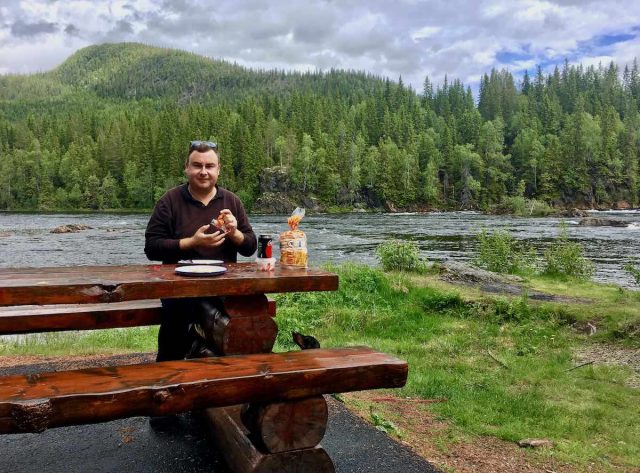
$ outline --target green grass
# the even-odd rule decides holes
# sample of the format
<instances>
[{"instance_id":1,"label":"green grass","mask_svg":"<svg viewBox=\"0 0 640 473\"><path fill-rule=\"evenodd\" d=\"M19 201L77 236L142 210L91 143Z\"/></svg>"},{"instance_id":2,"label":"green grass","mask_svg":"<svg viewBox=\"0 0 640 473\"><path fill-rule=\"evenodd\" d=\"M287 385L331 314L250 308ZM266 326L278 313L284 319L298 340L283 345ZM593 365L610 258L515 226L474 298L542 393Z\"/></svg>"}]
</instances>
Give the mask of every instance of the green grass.
<instances>
[{"instance_id":1,"label":"green grass","mask_svg":"<svg viewBox=\"0 0 640 473\"><path fill-rule=\"evenodd\" d=\"M592 365L569 371L574 365L572 349L582 344L601 342L619 342L631 347L640 348L640 337L634 329L640 326L640 293L584 282L534 277L528 283L529 289L578 298L574 303L532 303L523 298L488 297L473 288L455 287L437 280L436 276L385 272L361 266L346 265L329 268L340 275L340 288L336 292L277 294L279 332L276 350L292 349L291 330L314 334L325 347L365 345L396 355L408 361L410 370L407 386L395 392L399 396L446 398L447 402L429 404L429 409L463 435L491 435L511 442L526 438L549 438L557 444L551 452L534 452L530 455L551 455L583 472L591 462L597 471L632 471L640 467L640 390L625 385L632 371L619 367ZM0 354L55 354L154 351L156 331L153 327L95 332L80 336L76 334L49 335L19 343L0 341ZM596 321L600 331L589 339L572 331L570 324L578 320Z\"/></svg>"},{"instance_id":2,"label":"green grass","mask_svg":"<svg viewBox=\"0 0 640 473\"><path fill-rule=\"evenodd\" d=\"M26 355L49 356L85 355L116 353L128 353L149 352L157 350L157 327L133 327L135 328L101 330L86 332L71 332L49 333L21 336L15 338L0 340L0 355Z\"/></svg>"},{"instance_id":3,"label":"green grass","mask_svg":"<svg viewBox=\"0 0 640 473\"><path fill-rule=\"evenodd\" d=\"M627 290L614 285L607 285L573 279L560 279L549 277L540 276L530 278L529 287L533 290L574 298L583 301L582 303L558 305L569 320L594 322L598 327L598 332L594 335L593 340L603 342L620 342L627 346L640 349L640 291Z\"/></svg>"}]
</instances>

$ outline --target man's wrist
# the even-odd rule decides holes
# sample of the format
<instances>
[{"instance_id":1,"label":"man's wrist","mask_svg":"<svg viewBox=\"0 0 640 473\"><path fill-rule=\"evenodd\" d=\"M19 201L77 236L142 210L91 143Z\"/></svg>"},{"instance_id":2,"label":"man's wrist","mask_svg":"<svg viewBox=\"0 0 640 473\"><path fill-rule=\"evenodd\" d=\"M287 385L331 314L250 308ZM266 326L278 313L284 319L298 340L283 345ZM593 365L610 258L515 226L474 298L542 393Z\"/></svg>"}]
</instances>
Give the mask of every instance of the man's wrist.
<instances>
[{"instance_id":1,"label":"man's wrist","mask_svg":"<svg viewBox=\"0 0 640 473\"><path fill-rule=\"evenodd\" d=\"M179 246L180 250L188 250L194 247L194 241L192 237L188 237L179 240Z\"/></svg>"},{"instance_id":2,"label":"man's wrist","mask_svg":"<svg viewBox=\"0 0 640 473\"><path fill-rule=\"evenodd\" d=\"M245 238L243 233L237 229L234 230L234 231L229 237L233 243L237 246L241 245L243 243L244 239Z\"/></svg>"}]
</instances>

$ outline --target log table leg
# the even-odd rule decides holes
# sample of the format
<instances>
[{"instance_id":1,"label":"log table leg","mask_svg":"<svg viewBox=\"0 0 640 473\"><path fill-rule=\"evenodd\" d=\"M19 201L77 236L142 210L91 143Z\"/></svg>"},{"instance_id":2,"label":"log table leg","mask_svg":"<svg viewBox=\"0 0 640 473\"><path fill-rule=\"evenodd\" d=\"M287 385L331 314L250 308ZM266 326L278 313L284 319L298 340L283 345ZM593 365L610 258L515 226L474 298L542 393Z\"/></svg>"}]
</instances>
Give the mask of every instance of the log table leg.
<instances>
[{"instance_id":1,"label":"log table leg","mask_svg":"<svg viewBox=\"0 0 640 473\"><path fill-rule=\"evenodd\" d=\"M330 457L319 444L326 430L328 411L325 399L321 395L306 399L273 403L253 403L248 405L206 409L204 416L213 438L230 468L236 473L334 473L335 469ZM277 329L268 300L264 295L228 297L224 300L223 313L209 318L209 323L204 328L207 340L213 344L217 353L224 355L264 353L271 352L277 335Z\"/></svg>"},{"instance_id":2,"label":"log table leg","mask_svg":"<svg viewBox=\"0 0 640 473\"><path fill-rule=\"evenodd\" d=\"M205 417L208 422L209 429L217 446L225 457L226 462L234 473L335 473L335 468L329 456L321 446L277 453L265 454L255 447L249 438L249 433L243 425L240 419L240 405L227 408L210 408L205 410Z\"/></svg>"},{"instance_id":3,"label":"log table leg","mask_svg":"<svg viewBox=\"0 0 640 473\"><path fill-rule=\"evenodd\" d=\"M216 312L215 316L207 317L208 323L203 327L207 340L214 345L216 353L223 355L232 355L262 353L271 352L277 335L277 326L270 313L268 298L263 294L250 296L236 297L227 297L224 301L223 314Z\"/></svg>"},{"instance_id":4,"label":"log table leg","mask_svg":"<svg viewBox=\"0 0 640 473\"><path fill-rule=\"evenodd\" d=\"M328 410L326 401L323 396L317 396L297 401L288 401L264 404L254 403L245 406L241 413L241 419L255 445L261 447L266 451L274 453L313 447L319 444L325 434L328 417Z\"/></svg>"}]
</instances>

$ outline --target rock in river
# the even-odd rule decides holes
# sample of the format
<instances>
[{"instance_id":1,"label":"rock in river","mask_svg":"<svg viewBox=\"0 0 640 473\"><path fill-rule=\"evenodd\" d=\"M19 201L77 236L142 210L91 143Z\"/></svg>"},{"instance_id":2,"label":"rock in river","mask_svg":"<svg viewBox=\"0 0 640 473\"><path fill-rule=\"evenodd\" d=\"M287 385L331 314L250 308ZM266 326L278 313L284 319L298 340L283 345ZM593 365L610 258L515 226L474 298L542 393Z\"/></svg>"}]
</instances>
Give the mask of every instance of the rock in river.
<instances>
[{"instance_id":1,"label":"rock in river","mask_svg":"<svg viewBox=\"0 0 640 473\"><path fill-rule=\"evenodd\" d=\"M62 225L57 227L53 229L50 233L74 233L79 232L85 230L91 229L92 227L82 224L70 224L68 225Z\"/></svg>"},{"instance_id":2,"label":"rock in river","mask_svg":"<svg viewBox=\"0 0 640 473\"><path fill-rule=\"evenodd\" d=\"M622 227L626 227L630 224L628 221L617 219L611 218L587 217L580 221L579 225L592 226L605 226Z\"/></svg>"}]
</instances>

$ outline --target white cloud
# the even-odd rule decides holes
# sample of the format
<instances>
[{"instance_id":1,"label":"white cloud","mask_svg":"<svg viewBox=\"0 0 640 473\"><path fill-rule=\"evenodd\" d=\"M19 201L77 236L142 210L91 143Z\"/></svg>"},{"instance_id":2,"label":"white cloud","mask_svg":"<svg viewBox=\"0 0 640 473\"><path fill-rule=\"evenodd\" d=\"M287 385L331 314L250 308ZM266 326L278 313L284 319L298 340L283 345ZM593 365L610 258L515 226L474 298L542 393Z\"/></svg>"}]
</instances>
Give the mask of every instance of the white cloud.
<instances>
[{"instance_id":1,"label":"white cloud","mask_svg":"<svg viewBox=\"0 0 640 473\"><path fill-rule=\"evenodd\" d=\"M414 42L417 42L424 39L432 37L441 31L442 29L441 27L433 26L425 26L415 31L411 35L411 37Z\"/></svg>"},{"instance_id":2,"label":"white cloud","mask_svg":"<svg viewBox=\"0 0 640 473\"><path fill-rule=\"evenodd\" d=\"M525 2L529 4L523 6L516 4L516 8L514 9L513 14L516 20L520 20L532 23L539 23L544 21L549 15L556 14L562 14L562 9L556 5L554 5L549 2L544 2L532 1L530 2Z\"/></svg>"},{"instance_id":3,"label":"white cloud","mask_svg":"<svg viewBox=\"0 0 640 473\"><path fill-rule=\"evenodd\" d=\"M35 41L29 41L19 42L8 48L2 48L2 52L0 55L0 69L5 73L18 73L43 72L51 69L57 66L78 49L91 44L76 38L70 40L60 35L57 36L51 36L48 41L43 42Z\"/></svg>"},{"instance_id":4,"label":"white cloud","mask_svg":"<svg viewBox=\"0 0 640 473\"><path fill-rule=\"evenodd\" d=\"M305 3L294 0L220 0L215 3L203 0L3 0L0 10L0 72L21 72L46 70L61 62L78 47L106 41L136 41L187 50L257 68L275 68L305 70L337 68L359 69L396 79L400 76L419 91L427 74L437 84L445 75L474 83L492 67L508 67L514 72L563 61L564 57L589 64L606 58L622 63L631 62L640 49L640 3L636 0L603 1L589 0L458 0L438 1L405 0L400 2L341 0L309 0ZM610 45L599 44L597 40L605 35L632 33L637 37Z\"/></svg>"}]
</instances>

